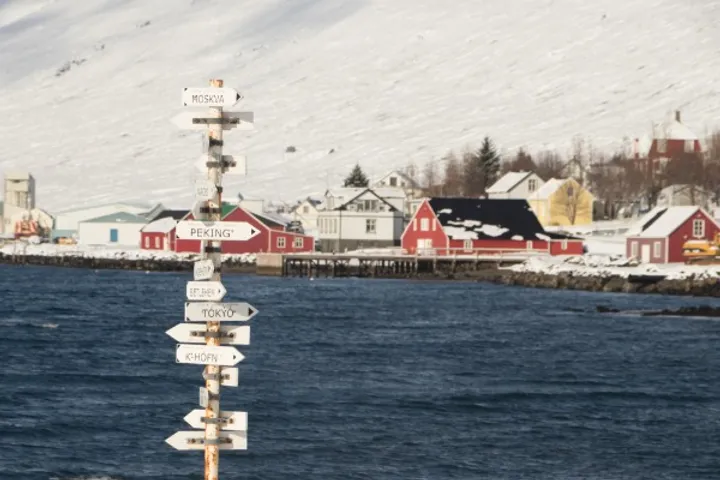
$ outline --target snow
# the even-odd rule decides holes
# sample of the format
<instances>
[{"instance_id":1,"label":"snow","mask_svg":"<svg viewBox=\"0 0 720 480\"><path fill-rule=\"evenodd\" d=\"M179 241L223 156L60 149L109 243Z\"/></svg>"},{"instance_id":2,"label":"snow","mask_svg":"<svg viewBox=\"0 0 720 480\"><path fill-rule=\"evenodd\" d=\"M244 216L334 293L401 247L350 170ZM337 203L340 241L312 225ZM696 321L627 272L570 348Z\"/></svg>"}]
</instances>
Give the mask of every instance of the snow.
<instances>
[{"instance_id":1,"label":"snow","mask_svg":"<svg viewBox=\"0 0 720 480\"><path fill-rule=\"evenodd\" d=\"M460 225L466 228L470 228L475 227L482 225L482 222L481 222L477 220L465 220L461 221L448 221L447 223L450 225Z\"/></svg>"},{"instance_id":2,"label":"snow","mask_svg":"<svg viewBox=\"0 0 720 480\"><path fill-rule=\"evenodd\" d=\"M467 230L463 227L447 226L443 226L443 230L451 239L456 240L477 240L479 237L477 232L471 230Z\"/></svg>"},{"instance_id":3,"label":"snow","mask_svg":"<svg viewBox=\"0 0 720 480\"><path fill-rule=\"evenodd\" d=\"M691 5L680 0L516 0L511 10L503 0L459 0L451 5L431 0L268 0L238 4L235 0L167 2L140 0L71 1L7 0L0 3L0 86L6 94L0 113L5 120L0 136L0 170L27 169L37 178L38 205L50 211L121 200L144 200L191 206L196 160L201 151L201 133L178 130L169 120L183 110L180 101L182 87L204 87L210 78L221 78L246 98L232 109L255 112L256 132L226 132L226 155L248 155L248 177L225 177L225 193L288 200L338 184L357 161L370 177L413 161L420 163L468 145L475 147L488 131L501 149L511 153L522 145L532 152L548 147L566 153L575 134L585 136L597 150L613 151L624 138L643 135L652 123L681 106L685 123L698 134L716 126L720 117L720 98L712 81L720 66L720 30L713 24L720 15L720 5L714 0L695 0Z\"/></svg>"},{"instance_id":4,"label":"snow","mask_svg":"<svg viewBox=\"0 0 720 480\"><path fill-rule=\"evenodd\" d=\"M513 240L520 241L524 240L523 236L519 235L514 235L510 238Z\"/></svg>"},{"instance_id":5,"label":"snow","mask_svg":"<svg viewBox=\"0 0 720 480\"><path fill-rule=\"evenodd\" d=\"M546 241L551 241L552 239L548 235L541 233L536 233L535 235L538 239Z\"/></svg>"},{"instance_id":6,"label":"snow","mask_svg":"<svg viewBox=\"0 0 720 480\"><path fill-rule=\"evenodd\" d=\"M611 236L606 237L587 237L583 239L588 254L623 255L626 253L626 239L622 236Z\"/></svg>"},{"instance_id":7,"label":"snow","mask_svg":"<svg viewBox=\"0 0 720 480\"><path fill-rule=\"evenodd\" d=\"M578 276L596 276L600 277L617 276L626 278L630 275L665 275L665 279L683 279L691 277L698 279L712 279L720 277L720 266L707 266L676 264L635 264L618 255L586 255L569 257L559 256L541 256L531 257L523 263L504 268L516 272L526 272L552 274L569 273Z\"/></svg>"},{"instance_id":8,"label":"snow","mask_svg":"<svg viewBox=\"0 0 720 480\"><path fill-rule=\"evenodd\" d=\"M648 238L663 238L668 236L678 228L692 215L700 208L696 206L674 206L668 208L656 221L645 230L638 234L637 237Z\"/></svg>"},{"instance_id":9,"label":"snow","mask_svg":"<svg viewBox=\"0 0 720 480\"><path fill-rule=\"evenodd\" d=\"M77 257L105 259L150 260L195 260L199 258L199 254L170 252L166 251L107 247L103 246L43 244L36 245L14 242L0 247L0 253L7 255L57 256L68 257ZM224 261L232 260L236 262L249 263L255 263L256 256L252 254L242 254L240 255L222 255Z\"/></svg>"},{"instance_id":10,"label":"snow","mask_svg":"<svg viewBox=\"0 0 720 480\"><path fill-rule=\"evenodd\" d=\"M172 231L176 226L177 222L174 218L170 217L165 217L158 220L149 223L142 228L141 232L148 233L162 233L166 234Z\"/></svg>"},{"instance_id":11,"label":"snow","mask_svg":"<svg viewBox=\"0 0 720 480\"><path fill-rule=\"evenodd\" d=\"M436 213L441 214L452 214L452 209L449 208L445 208L440 210Z\"/></svg>"},{"instance_id":12,"label":"snow","mask_svg":"<svg viewBox=\"0 0 720 480\"><path fill-rule=\"evenodd\" d=\"M508 228L500 227L495 225L489 224L484 224L479 228L475 228L474 230L481 232L487 236L496 237L501 235L509 230Z\"/></svg>"},{"instance_id":13,"label":"snow","mask_svg":"<svg viewBox=\"0 0 720 480\"><path fill-rule=\"evenodd\" d=\"M564 183L567 179L558 179L552 178L545 182L541 187L528 197L529 200L546 200L558 190Z\"/></svg>"},{"instance_id":14,"label":"snow","mask_svg":"<svg viewBox=\"0 0 720 480\"><path fill-rule=\"evenodd\" d=\"M487 193L507 193L509 192L532 172L520 171L518 172L508 172L495 183L487 189Z\"/></svg>"}]
</instances>

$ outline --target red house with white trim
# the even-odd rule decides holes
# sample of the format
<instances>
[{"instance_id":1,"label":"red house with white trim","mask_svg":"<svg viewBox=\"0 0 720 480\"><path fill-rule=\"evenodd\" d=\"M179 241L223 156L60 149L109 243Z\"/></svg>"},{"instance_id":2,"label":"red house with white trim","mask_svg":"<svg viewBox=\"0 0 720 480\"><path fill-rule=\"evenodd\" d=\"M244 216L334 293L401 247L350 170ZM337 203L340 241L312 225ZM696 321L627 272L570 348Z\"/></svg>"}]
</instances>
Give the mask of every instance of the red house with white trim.
<instances>
[{"instance_id":1,"label":"red house with white trim","mask_svg":"<svg viewBox=\"0 0 720 480\"><path fill-rule=\"evenodd\" d=\"M525 199L493 199L434 197L424 200L418 208L401 236L401 246L408 254L455 255L493 254L534 251L553 255L582 255L584 247L582 239L566 235L545 231Z\"/></svg>"},{"instance_id":2,"label":"red house with white trim","mask_svg":"<svg viewBox=\"0 0 720 480\"><path fill-rule=\"evenodd\" d=\"M287 231L287 224L284 220L271 217L271 214L262 214L251 212L239 206L229 206L224 203L222 221L248 222L261 232L248 241L222 241L222 253L227 254L276 253L291 253L312 252L314 248L314 238L308 235ZM201 242L197 240L177 239L175 252L200 253ZM193 220L194 216L190 213L182 220Z\"/></svg>"},{"instance_id":3,"label":"red house with white trim","mask_svg":"<svg viewBox=\"0 0 720 480\"><path fill-rule=\"evenodd\" d=\"M175 228L178 221L169 216L150 222L141 229L141 248L148 250L155 250L174 251L175 247Z\"/></svg>"},{"instance_id":4,"label":"red house with white trim","mask_svg":"<svg viewBox=\"0 0 720 480\"><path fill-rule=\"evenodd\" d=\"M660 126L654 127L653 137L648 148L647 152L638 151L635 159L646 158L647 163L646 167L649 173L653 174L658 173L663 165L673 158L681 158L685 155L694 154L698 155L702 154L702 147L699 137L681 121L680 111L676 111L674 120ZM640 139L635 140L638 150L640 149Z\"/></svg>"},{"instance_id":5,"label":"red house with white trim","mask_svg":"<svg viewBox=\"0 0 720 480\"><path fill-rule=\"evenodd\" d=\"M686 260L683 254L683 244L688 240L713 240L716 234L720 231L720 227L708 212L697 206L673 206L669 207L657 207L649 212L630 228L626 235L626 257L635 258L644 263L682 263Z\"/></svg>"}]
</instances>

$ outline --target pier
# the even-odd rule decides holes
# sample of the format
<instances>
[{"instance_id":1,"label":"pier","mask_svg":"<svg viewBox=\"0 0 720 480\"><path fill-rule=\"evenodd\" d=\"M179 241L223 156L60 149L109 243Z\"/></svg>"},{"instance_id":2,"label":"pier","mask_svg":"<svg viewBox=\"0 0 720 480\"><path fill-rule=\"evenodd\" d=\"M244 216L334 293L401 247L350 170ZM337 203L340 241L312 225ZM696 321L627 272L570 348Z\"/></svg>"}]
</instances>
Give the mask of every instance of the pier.
<instances>
[{"instance_id":1,"label":"pier","mask_svg":"<svg viewBox=\"0 0 720 480\"><path fill-rule=\"evenodd\" d=\"M529 258L530 254L507 254L448 256L400 255L344 254L305 253L301 254L265 254L257 256L257 274L291 277L358 277L381 278L410 278L437 275L451 275L457 272L490 269L521 263Z\"/></svg>"}]
</instances>

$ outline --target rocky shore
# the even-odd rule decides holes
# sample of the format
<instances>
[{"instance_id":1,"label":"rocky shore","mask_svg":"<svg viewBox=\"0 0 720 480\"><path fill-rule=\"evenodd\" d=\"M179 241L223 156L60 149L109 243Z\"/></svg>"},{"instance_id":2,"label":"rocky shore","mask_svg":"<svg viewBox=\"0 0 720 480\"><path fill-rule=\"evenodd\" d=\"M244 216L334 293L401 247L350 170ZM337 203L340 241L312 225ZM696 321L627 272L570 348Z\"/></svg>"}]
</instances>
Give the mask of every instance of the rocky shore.
<instances>
[{"instance_id":1,"label":"rocky shore","mask_svg":"<svg viewBox=\"0 0 720 480\"><path fill-rule=\"evenodd\" d=\"M173 272L180 271L192 271L193 262L189 260L161 259L153 259L141 258L137 259L117 258L99 258L69 255L56 256L48 255L9 255L0 253L0 264L47 266L73 268L106 269ZM229 261L224 261L223 266L223 273L255 273L256 269L255 264Z\"/></svg>"}]
</instances>

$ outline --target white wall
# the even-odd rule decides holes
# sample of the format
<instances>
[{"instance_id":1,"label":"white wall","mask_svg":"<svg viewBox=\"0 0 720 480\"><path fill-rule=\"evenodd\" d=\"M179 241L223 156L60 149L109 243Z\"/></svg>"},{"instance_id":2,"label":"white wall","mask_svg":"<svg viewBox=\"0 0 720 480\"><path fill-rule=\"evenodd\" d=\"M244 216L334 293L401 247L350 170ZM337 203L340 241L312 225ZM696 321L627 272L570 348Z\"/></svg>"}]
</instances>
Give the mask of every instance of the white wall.
<instances>
[{"instance_id":1,"label":"white wall","mask_svg":"<svg viewBox=\"0 0 720 480\"><path fill-rule=\"evenodd\" d=\"M112 205L105 205L93 207L89 207L85 209L60 212L55 216L55 230L77 230L79 222L89 220L103 216L121 212L125 212L138 215L137 214L143 213L149 209L121 204L114 204Z\"/></svg>"},{"instance_id":2,"label":"white wall","mask_svg":"<svg viewBox=\"0 0 720 480\"><path fill-rule=\"evenodd\" d=\"M140 248L141 236L140 231L146 225L139 223L127 223L109 222L107 223L80 223L78 230L78 244L91 245L121 246L126 247ZM110 243L110 233L111 229L117 229L118 233L118 239L117 243Z\"/></svg>"},{"instance_id":3,"label":"white wall","mask_svg":"<svg viewBox=\"0 0 720 480\"><path fill-rule=\"evenodd\" d=\"M306 231L313 231L317 229L318 210L309 201L304 201L296 208L292 214L292 219L300 222ZM305 208L307 208L308 212L304 212Z\"/></svg>"},{"instance_id":4,"label":"white wall","mask_svg":"<svg viewBox=\"0 0 720 480\"><path fill-rule=\"evenodd\" d=\"M539 176L534 173L532 173L509 192L493 193L488 194L488 197L492 199L525 199L540 188L545 183ZM530 188L530 180L535 180L535 189L531 191Z\"/></svg>"},{"instance_id":5,"label":"white wall","mask_svg":"<svg viewBox=\"0 0 720 480\"><path fill-rule=\"evenodd\" d=\"M402 212L378 212L380 213L337 211L321 211L318 217L318 238L328 240L378 240L389 241L399 239L403 231L404 223ZM366 233L366 219L375 219L375 233Z\"/></svg>"}]
</instances>

